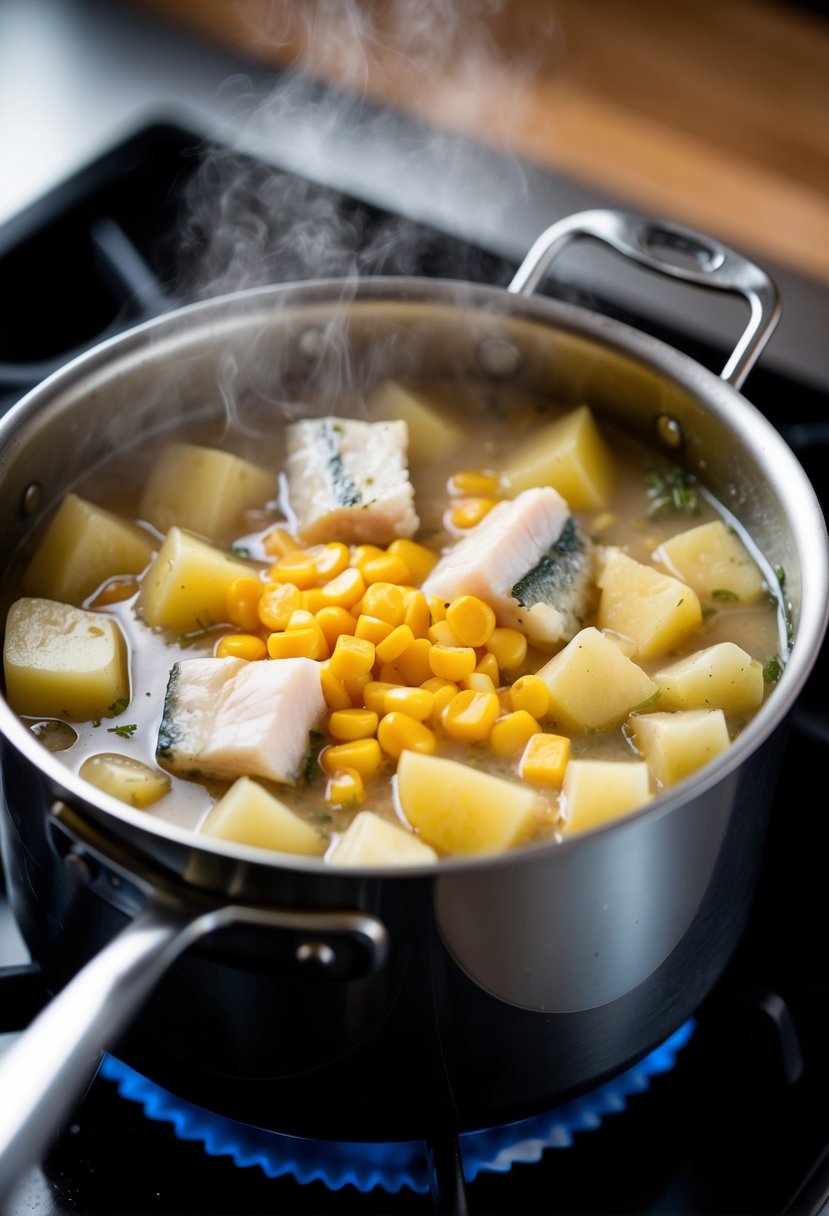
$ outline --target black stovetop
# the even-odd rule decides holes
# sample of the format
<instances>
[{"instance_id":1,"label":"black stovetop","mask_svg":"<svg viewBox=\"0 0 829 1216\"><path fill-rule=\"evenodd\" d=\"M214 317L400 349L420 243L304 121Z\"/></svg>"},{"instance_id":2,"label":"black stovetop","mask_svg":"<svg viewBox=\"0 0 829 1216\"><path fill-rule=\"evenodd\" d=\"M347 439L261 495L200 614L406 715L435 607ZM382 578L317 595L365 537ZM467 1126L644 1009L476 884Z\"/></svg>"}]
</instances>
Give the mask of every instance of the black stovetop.
<instances>
[{"instance_id":1,"label":"black stovetop","mask_svg":"<svg viewBox=\"0 0 829 1216\"><path fill-rule=\"evenodd\" d=\"M506 1173L482 1172L462 1187L453 1171L452 1146L432 1145L437 1163L431 1192L330 1189L321 1181L299 1182L293 1174L275 1178L177 1137L171 1123L148 1118L142 1106L122 1096L113 1082L98 1075L45 1160L27 1176L10 1200L8 1214L134 1214L372 1213L460 1211L479 1213L581 1213L806 1214L829 1210L829 962L826 952L823 868L829 829L818 801L829 757L829 719L821 692L828 671L824 652L794 715L759 888L748 932L730 968L694 1018L693 1032L669 1071L659 1071L594 1128L576 1131L569 1146L548 1148L537 1162L515 1164ZM508 283L516 267L503 257L216 146L174 126L145 127L0 230L0 408L5 408L52 370L103 336L191 299L240 286L343 273L405 273ZM829 395L763 367L762 360L742 389L795 446L825 505L829 502L825 447L829 429ZM0 969L0 1033L21 1031L44 998L35 968L24 965ZM589 304L653 332L718 371L729 351L705 347L627 312L612 299ZM255 238L255 255L239 263L216 220L238 192L247 202L245 237ZM324 242L296 239L296 216L337 236ZM805 800L790 791L814 791Z\"/></svg>"}]
</instances>

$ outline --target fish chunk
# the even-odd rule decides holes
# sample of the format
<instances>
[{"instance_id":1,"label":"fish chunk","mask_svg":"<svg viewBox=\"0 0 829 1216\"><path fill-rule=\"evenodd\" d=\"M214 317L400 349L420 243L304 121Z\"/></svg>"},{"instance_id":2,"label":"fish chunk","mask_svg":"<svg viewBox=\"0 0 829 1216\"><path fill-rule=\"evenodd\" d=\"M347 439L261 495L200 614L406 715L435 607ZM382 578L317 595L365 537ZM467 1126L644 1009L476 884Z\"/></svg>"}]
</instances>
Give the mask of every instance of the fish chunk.
<instances>
[{"instance_id":1,"label":"fish chunk","mask_svg":"<svg viewBox=\"0 0 829 1216\"><path fill-rule=\"evenodd\" d=\"M534 487L498 504L438 562L422 585L424 592L437 595L447 602L462 594L473 594L488 603L495 613L499 625L518 629L539 646L569 640L582 628L592 607L595 590L593 574L593 547L569 509L567 502L551 487Z\"/></svg>"},{"instance_id":2,"label":"fish chunk","mask_svg":"<svg viewBox=\"0 0 829 1216\"><path fill-rule=\"evenodd\" d=\"M317 663L307 658L248 661L244 659L207 657L181 660L170 671L156 750L159 765L186 778L232 779L245 774L291 785L298 783L309 749L309 732L319 724L325 709Z\"/></svg>"},{"instance_id":3,"label":"fish chunk","mask_svg":"<svg viewBox=\"0 0 829 1216\"><path fill-rule=\"evenodd\" d=\"M407 469L408 426L400 420L374 422L328 417L297 421L286 426L288 503L296 519L297 535L308 544L336 540L348 543L371 543L384 546L399 537L411 537L421 523L414 507L414 492Z\"/></svg>"}]
</instances>

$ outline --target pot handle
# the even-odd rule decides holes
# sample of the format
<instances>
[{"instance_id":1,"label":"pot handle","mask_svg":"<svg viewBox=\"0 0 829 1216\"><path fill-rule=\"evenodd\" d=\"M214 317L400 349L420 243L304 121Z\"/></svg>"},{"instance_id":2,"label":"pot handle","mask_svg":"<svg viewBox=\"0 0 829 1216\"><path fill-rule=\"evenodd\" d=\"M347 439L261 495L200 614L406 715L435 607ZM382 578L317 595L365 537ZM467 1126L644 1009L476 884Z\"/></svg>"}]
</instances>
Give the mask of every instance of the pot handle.
<instances>
[{"instance_id":1,"label":"pot handle","mask_svg":"<svg viewBox=\"0 0 829 1216\"><path fill-rule=\"evenodd\" d=\"M538 288L553 259L572 239L586 237L600 241L644 267L666 277L744 297L750 306L749 322L720 374L721 378L739 389L772 334L780 316L779 294L775 283L764 271L738 252L703 234L678 224L641 218L609 209L593 209L571 215L550 226L535 241L508 287L511 293L530 295Z\"/></svg>"},{"instance_id":2,"label":"pot handle","mask_svg":"<svg viewBox=\"0 0 829 1216\"><path fill-rule=\"evenodd\" d=\"M338 939L350 939L349 947L361 949L365 971L382 964L388 937L382 924L368 914L336 911L286 910L264 906L211 904L198 893L188 892L158 874L150 877L146 866L123 866L123 851L115 861L110 846L103 854L90 842L97 839L83 820L61 805L55 825L64 836L59 846L70 871L88 885L113 886L148 893L142 911L62 988L0 1060L0 1205L29 1168L39 1160L96 1073L103 1052L127 1029L169 966L195 942L223 927L247 923L297 934L296 960L324 965L336 956Z\"/></svg>"}]
</instances>

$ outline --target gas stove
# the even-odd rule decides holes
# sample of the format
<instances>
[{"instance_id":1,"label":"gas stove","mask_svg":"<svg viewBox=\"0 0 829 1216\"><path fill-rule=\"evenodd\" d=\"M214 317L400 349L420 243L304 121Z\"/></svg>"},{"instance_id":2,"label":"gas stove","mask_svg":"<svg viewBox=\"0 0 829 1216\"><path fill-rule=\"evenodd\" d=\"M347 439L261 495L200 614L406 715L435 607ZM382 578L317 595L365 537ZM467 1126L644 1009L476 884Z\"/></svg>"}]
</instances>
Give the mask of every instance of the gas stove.
<instances>
[{"instance_id":1,"label":"gas stove","mask_svg":"<svg viewBox=\"0 0 829 1216\"><path fill-rule=\"evenodd\" d=\"M748 931L727 972L690 1021L634 1068L578 1099L520 1124L455 1138L438 1130L428 1143L345 1145L258 1132L184 1103L119 1061L116 1045L44 1159L25 1177L9 1200L8 1215L126 1214L372 1212L801 1214L829 1211L829 1042L829 968L824 947L823 860L829 827L812 802L794 799L792 790L820 790L829 754L829 720L821 690L828 671L824 653L793 716L763 870ZM0 408L5 408L70 357L104 337L191 300L236 286L346 273L413 274L508 284L518 262L502 249L466 238L209 140L173 122L143 126L0 228L0 277L6 288L0 311ZM796 448L826 508L829 504L825 447L829 433L829 389L762 359L742 390ZM0 1040L11 1042L48 998L16 932L8 907L0 900ZM729 350L680 328L589 290L550 284L545 289L648 330L718 371ZM217 217L244 193L246 241L226 237ZM297 215L307 220L298 240Z\"/></svg>"}]
</instances>

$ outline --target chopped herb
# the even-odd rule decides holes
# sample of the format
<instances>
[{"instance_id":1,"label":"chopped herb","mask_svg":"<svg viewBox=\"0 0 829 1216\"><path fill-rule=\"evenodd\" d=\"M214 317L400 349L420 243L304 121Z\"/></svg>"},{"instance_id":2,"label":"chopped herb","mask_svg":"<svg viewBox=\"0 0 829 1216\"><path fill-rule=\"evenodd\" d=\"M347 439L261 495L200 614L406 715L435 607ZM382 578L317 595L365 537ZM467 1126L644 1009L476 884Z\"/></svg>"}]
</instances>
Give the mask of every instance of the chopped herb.
<instances>
[{"instance_id":1,"label":"chopped herb","mask_svg":"<svg viewBox=\"0 0 829 1216\"><path fill-rule=\"evenodd\" d=\"M712 589L711 594L712 598L735 602L739 602L739 595L730 589Z\"/></svg>"},{"instance_id":2,"label":"chopped herb","mask_svg":"<svg viewBox=\"0 0 829 1216\"><path fill-rule=\"evenodd\" d=\"M782 666L778 655L774 654L763 667L763 676L765 684L773 684L778 681L782 673Z\"/></svg>"},{"instance_id":3,"label":"chopped herb","mask_svg":"<svg viewBox=\"0 0 829 1216\"><path fill-rule=\"evenodd\" d=\"M242 559L247 559L251 557L251 551L247 546L239 545L231 545L231 551L235 557Z\"/></svg>"},{"instance_id":4,"label":"chopped herb","mask_svg":"<svg viewBox=\"0 0 829 1216\"><path fill-rule=\"evenodd\" d=\"M137 724L133 723L134 724L121 724L111 728L107 728L109 733L114 733L122 737L131 738L137 729Z\"/></svg>"},{"instance_id":5,"label":"chopped herb","mask_svg":"<svg viewBox=\"0 0 829 1216\"><path fill-rule=\"evenodd\" d=\"M177 641L180 646L184 648L188 647L208 636L211 631L210 627L199 624L199 627L194 631L182 634L178 636Z\"/></svg>"},{"instance_id":6,"label":"chopped herb","mask_svg":"<svg viewBox=\"0 0 829 1216\"><path fill-rule=\"evenodd\" d=\"M674 466L661 470L650 464L646 469L646 494L650 502L647 514L649 518L671 514L695 515L699 513L700 505L695 476L679 466Z\"/></svg>"},{"instance_id":7,"label":"chopped herb","mask_svg":"<svg viewBox=\"0 0 829 1216\"><path fill-rule=\"evenodd\" d=\"M93 719L91 725L96 728L101 725L101 719Z\"/></svg>"},{"instance_id":8,"label":"chopped herb","mask_svg":"<svg viewBox=\"0 0 829 1216\"><path fill-rule=\"evenodd\" d=\"M320 775L321 770L318 761L320 753L327 740L327 735L323 732L313 730L309 731L309 751L306 757L303 773L303 778L306 785L313 785Z\"/></svg>"},{"instance_id":9,"label":"chopped herb","mask_svg":"<svg viewBox=\"0 0 829 1216\"><path fill-rule=\"evenodd\" d=\"M114 716L121 712L129 705L129 698L125 697L119 698L108 707L110 711Z\"/></svg>"},{"instance_id":10,"label":"chopped herb","mask_svg":"<svg viewBox=\"0 0 829 1216\"><path fill-rule=\"evenodd\" d=\"M781 566L775 567L775 575L781 589L785 587L786 580L785 569Z\"/></svg>"},{"instance_id":11,"label":"chopped herb","mask_svg":"<svg viewBox=\"0 0 829 1216\"><path fill-rule=\"evenodd\" d=\"M706 624L717 615L717 609L712 607L704 609L702 616L703 623Z\"/></svg>"}]
</instances>

